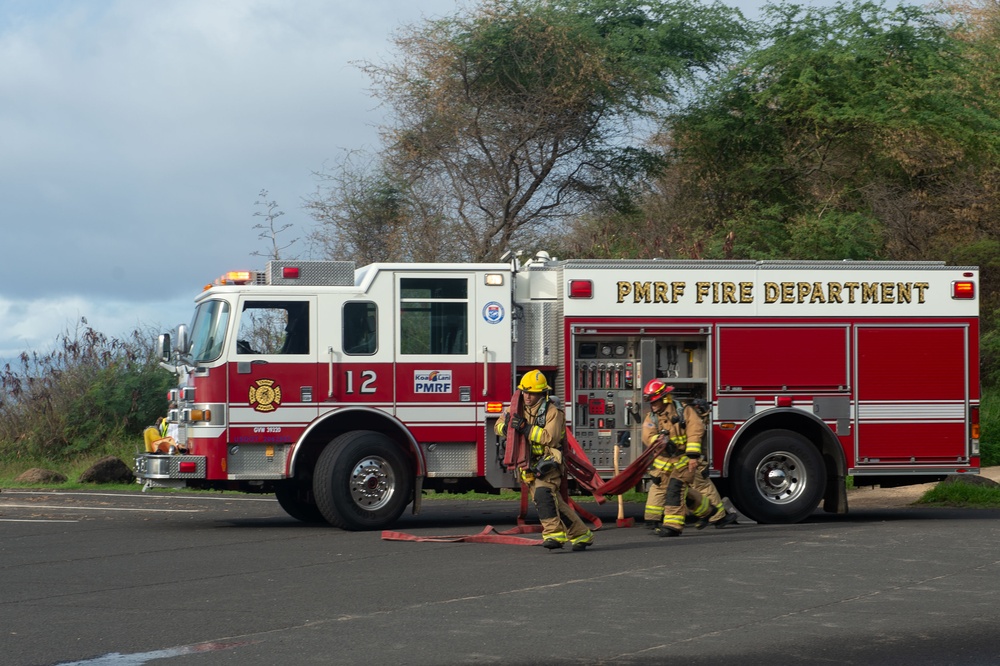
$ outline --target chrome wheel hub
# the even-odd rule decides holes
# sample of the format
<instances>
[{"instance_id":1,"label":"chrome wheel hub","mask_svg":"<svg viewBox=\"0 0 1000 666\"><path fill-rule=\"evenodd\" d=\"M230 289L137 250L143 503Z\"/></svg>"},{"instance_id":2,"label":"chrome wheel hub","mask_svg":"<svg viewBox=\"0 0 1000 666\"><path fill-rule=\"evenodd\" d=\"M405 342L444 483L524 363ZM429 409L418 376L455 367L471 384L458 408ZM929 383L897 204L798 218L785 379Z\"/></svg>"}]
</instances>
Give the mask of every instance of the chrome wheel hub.
<instances>
[{"instance_id":1,"label":"chrome wheel hub","mask_svg":"<svg viewBox=\"0 0 1000 666\"><path fill-rule=\"evenodd\" d=\"M368 456L359 461L355 466L351 474L350 485L351 497L358 506L369 511L378 510L387 504L392 497L396 488L396 479L391 465L384 459L378 456Z\"/></svg>"}]
</instances>

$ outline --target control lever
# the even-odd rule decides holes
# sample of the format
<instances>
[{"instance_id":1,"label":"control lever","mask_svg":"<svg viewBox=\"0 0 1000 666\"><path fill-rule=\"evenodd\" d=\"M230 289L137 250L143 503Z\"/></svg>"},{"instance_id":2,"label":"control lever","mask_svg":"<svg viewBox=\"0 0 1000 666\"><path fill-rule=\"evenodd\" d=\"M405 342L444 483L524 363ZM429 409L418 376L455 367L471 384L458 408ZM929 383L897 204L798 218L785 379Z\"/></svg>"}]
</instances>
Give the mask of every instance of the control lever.
<instances>
[{"instance_id":1,"label":"control lever","mask_svg":"<svg viewBox=\"0 0 1000 666\"><path fill-rule=\"evenodd\" d=\"M641 421L641 411L638 409L634 409L634 404L632 400L626 400L625 405L626 412L625 423L626 426L630 426L633 418L636 422Z\"/></svg>"}]
</instances>

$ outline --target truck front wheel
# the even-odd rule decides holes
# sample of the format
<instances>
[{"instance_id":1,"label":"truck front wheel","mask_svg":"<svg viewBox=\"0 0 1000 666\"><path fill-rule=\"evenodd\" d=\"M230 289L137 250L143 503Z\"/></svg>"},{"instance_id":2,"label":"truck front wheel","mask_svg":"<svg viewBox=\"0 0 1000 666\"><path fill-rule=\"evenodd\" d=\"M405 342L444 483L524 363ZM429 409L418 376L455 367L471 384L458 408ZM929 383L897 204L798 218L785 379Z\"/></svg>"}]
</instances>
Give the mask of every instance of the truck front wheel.
<instances>
[{"instance_id":1,"label":"truck front wheel","mask_svg":"<svg viewBox=\"0 0 1000 666\"><path fill-rule=\"evenodd\" d=\"M336 437L319 456L313 480L313 489L317 506L326 520L334 526L350 530L366 530L383 529L397 520L411 499L413 483L410 466L402 452L388 437L373 431L353 431Z\"/></svg>"},{"instance_id":2,"label":"truck front wheel","mask_svg":"<svg viewBox=\"0 0 1000 666\"><path fill-rule=\"evenodd\" d=\"M801 521L814 511L822 498L826 482L826 471L820 452L804 436L789 430L771 430L757 434L735 459L735 471L731 478L733 501L739 510L759 523L792 523Z\"/></svg>"}]
</instances>

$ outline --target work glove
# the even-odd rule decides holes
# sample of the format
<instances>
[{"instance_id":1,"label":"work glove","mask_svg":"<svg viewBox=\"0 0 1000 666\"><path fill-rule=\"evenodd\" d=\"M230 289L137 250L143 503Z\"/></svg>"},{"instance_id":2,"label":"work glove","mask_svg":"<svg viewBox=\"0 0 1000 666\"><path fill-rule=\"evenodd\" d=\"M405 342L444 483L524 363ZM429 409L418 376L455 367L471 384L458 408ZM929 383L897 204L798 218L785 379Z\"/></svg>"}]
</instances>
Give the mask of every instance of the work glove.
<instances>
[{"instance_id":1,"label":"work glove","mask_svg":"<svg viewBox=\"0 0 1000 666\"><path fill-rule=\"evenodd\" d=\"M539 476L543 477L554 471L558 471L559 465L552 457L546 457L539 461L536 467L537 472Z\"/></svg>"},{"instance_id":2,"label":"work glove","mask_svg":"<svg viewBox=\"0 0 1000 666\"><path fill-rule=\"evenodd\" d=\"M515 415L511 417L510 424L510 428L522 435L525 435L529 429L529 426L526 420L520 415Z\"/></svg>"}]
</instances>

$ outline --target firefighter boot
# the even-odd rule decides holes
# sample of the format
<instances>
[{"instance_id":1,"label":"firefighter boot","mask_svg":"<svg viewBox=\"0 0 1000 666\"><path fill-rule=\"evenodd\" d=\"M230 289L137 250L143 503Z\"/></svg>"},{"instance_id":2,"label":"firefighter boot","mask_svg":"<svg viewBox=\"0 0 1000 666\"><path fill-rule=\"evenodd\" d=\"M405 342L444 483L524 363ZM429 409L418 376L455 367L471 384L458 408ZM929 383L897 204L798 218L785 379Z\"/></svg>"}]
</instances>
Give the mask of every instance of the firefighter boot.
<instances>
[{"instance_id":1,"label":"firefighter boot","mask_svg":"<svg viewBox=\"0 0 1000 666\"><path fill-rule=\"evenodd\" d=\"M559 549L563 548L563 542L555 539L550 538L546 538L542 543L543 547L550 550Z\"/></svg>"},{"instance_id":2,"label":"firefighter boot","mask_svg":"<svg viewBox=\"0 0 1000 666\"><path fill-rule=\"evenodd\" d=\"M737 519L736 515L728 513L723 505L716 505L715 511L701 518L696 525L696 528L700 530L711 524L718 528L722 528L728 525L735 523Z\"/></svg>"},{"instance_id":3,"label":"firefighter boot","mask_svg":"<svg viewBox=\"0 0 1000 666\"><path fill-rule=\"evenodd\" d=\"M738 519L736 514L727 512L725 516L712 524L718 529L724 528L730 525L737 524Z\"/></svg>"},{"instance_id":4,"label":"firefighter boot","mask_svg":"<svg viewBox=\"0 0 1000 666\"><path fill-rule=\"evenodd\" d=\"M681 535L681 532L675 529L670 528L664 525L662 525L653 530L654 534L659 537L676 537Z\"/></svg>"},{"instance_id":5,"label":"firefighter boot","mask_svg":"<svg viewBox=\"0 0 1000 666\"><path fill-rule=\"evenodd\" d=\"M589 530L585 533L575 538L571 539L572 547L572 551L585 551L587 547L593 545L593 532Z\"/></svg>"}]
</instances>

